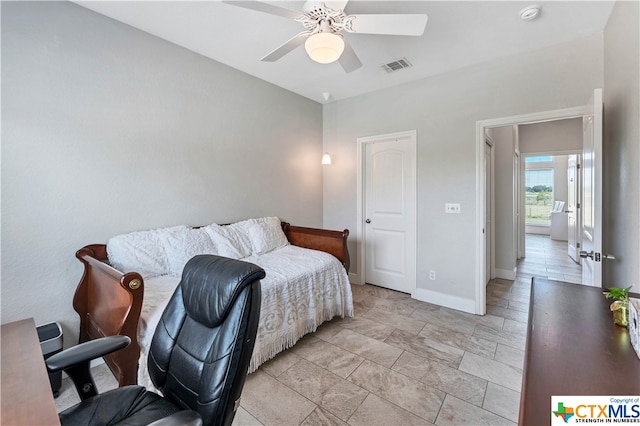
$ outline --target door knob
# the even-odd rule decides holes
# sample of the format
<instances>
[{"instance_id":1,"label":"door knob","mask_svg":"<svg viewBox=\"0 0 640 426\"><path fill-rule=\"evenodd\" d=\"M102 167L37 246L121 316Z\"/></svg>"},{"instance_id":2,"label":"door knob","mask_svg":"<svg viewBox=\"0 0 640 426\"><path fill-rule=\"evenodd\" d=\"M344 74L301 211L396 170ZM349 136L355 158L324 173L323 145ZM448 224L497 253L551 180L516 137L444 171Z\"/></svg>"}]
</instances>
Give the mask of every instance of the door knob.
<instances>
[{"instance_id":1,"label":"door knob","mask_svg":"<svg viewBox=\"0 0 640 426\"><path fill-rule=\"evenodd\" d=\"M368 224L372 222L371 221L370 219L366 219L365 222L366 223Z\"/></svg>"},{"instance_id":2,"label":"door knob","mask_svg":"<svg viewBox=\"0 0 640 426\"><path fill-rule=\"evenodd\" d=\"M594 257L594 252L593 250L589 252L584 251L580 251L580 257L583 258L589 258L593 259Z\"/></svg>"}]
</instances>

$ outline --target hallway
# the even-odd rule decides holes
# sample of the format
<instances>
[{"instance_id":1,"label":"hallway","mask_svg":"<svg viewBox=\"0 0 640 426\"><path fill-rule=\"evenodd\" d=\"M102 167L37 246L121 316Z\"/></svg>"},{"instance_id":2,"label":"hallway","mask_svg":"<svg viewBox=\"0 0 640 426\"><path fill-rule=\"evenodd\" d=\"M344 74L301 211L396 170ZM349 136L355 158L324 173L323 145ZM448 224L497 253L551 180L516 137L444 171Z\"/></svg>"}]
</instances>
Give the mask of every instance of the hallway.
<instances>
[{"instance_id":1,"label":"hallway","mask_svg":"<svg viewBox=\"0 0 640 426\"><path fill-rule=\"evenodd\" d=\"M573 261L567 254L567 241L561 241L553 240L548 236L544 235L526 234L526 256L517 262L517 276L526 277L536 276L545 277L549 279L574 283L581 283L581 266Z\"/></svg>"}]
</instances>

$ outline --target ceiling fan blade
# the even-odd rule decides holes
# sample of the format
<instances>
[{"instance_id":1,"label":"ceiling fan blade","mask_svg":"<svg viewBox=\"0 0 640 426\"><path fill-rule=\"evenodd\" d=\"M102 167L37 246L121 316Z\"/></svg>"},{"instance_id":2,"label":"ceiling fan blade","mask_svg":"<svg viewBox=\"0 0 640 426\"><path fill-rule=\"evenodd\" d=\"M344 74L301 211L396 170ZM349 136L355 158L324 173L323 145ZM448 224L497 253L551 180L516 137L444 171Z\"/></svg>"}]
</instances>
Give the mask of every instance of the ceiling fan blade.
<instances>
[{"instance_id":1,"label":"ceiling fan blade","mask_svg":"<svg viewBox=\"0 0 640 426\"><path fill-rule=\"evenodd\" d=\"M258 1L236 0L222 0L222 3L224 3L266 13L293 19L297 19L304 15L301 12L292 10L269 4Z\"/></svg>"},{"instance_id":2,"label":"ceiling fan blade","mask_svg":"<svg viewBox=\"0 0 640 426\"><path fill-rule=\"evenodd\" d=\"M363 34L378 34L391 35L414 36L421 36L424 32L427 21L427 14L364 14L360 15L351 15L347 16L348 24L344 29L349 32Z\"/></svg>"},{"instance_id":3,"label":"ceiling fan blade","mask_svg":"<svg viewBox=\"0 0 640 426\"><path fill-rule=\"evenodd\" d=\"M307 0L304 5L302 9L303 11L308 12L319 6L324 3L327 7L335 10L339 10L343 11L347 4L349 0L330 0L326 1L318 0Z\"/></svg>"},{"instance_id":4,"label":"ceiling fan blade","mask_svg":"<svg viewBox=\"0 0 640 426\"><path fill-rule=\"evenodd\" d=\"M363 66L355 52L345 38L345 48L343 52L338 61L346 73L349 73Z\"/></svg>"},{"instance_id":5,"label":"ceiling fan blade","mask_svg":"<svg viewBox=\"0 0 640 426\"><path fill-rule=\"evenodd\" d=\"M304 43L307 38L313 33L310 32L302 32L293 37L277 48L262 58L261 61L270 62L276 61Z\"/></svg>"}]
</instances>

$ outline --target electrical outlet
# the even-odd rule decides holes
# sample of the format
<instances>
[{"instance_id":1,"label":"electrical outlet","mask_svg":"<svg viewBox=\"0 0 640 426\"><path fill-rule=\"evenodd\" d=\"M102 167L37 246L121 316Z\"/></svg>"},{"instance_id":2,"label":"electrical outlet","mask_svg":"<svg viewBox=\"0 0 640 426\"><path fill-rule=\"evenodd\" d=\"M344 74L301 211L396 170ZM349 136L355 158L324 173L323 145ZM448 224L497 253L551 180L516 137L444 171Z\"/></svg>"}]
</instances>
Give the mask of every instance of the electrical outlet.
<instances>
[{"instance_id":1,"label":"electrical outlet","mask_svg":"<svg viewBox=\"0 0 640 426\"><path fill-rule=\"evenodd\" d=\"M461 213L461 207L459 203L446 203L445 206L445 213L452 213L457 214Z\"/></svg>"},{"instance_id":2,"label":"electrical outlet","mask_svg":"<svg viewBox=\"0 0 640 426\"><path fill-rule=\"evenodd\" d=\"M431 280L435 280L436 278L436 272L434 270L430 270L429 275L429 279Z\"/></svg>"}]
</instances>

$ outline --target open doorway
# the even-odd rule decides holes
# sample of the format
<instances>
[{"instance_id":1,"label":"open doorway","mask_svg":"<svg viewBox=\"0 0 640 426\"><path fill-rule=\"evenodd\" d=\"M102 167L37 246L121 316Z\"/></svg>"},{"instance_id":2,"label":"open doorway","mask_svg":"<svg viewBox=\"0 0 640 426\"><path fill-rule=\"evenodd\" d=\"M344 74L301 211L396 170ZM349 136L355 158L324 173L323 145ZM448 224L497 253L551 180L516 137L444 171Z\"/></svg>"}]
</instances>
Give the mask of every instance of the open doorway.
<instances>
[{"instance_id":1,"label":"open doorway","mask_svg":"<svg viewBox=\"0 0 640 426\"><path fill-rule=\"evenodd\" d=\"M520 256L517 262L518 274L522 276L540 276L553 280L577 283L581 283L582 277L580 258L576 254L576 239L579 238L576 218L579 204L576 198L579 191L576 169L579 165L579 153L567 154L537 153L524 155L524 166L521 172L522 178L524 225L524 256Z\"/></svg>"},{"instance_id":2,"label":"open doorway","mask_svg":"<svg viewBox=\"0 0 640 426\"><path fill-rule=\"evenodd\" d=\"M495 226L486 229L493 234L494 248L491 253L492 278L515 280L518 276L528 278L535 276L561 281L581 283L581 271L580 258L576 254L576 240L579 240L577 221L579 204L576 199L580 192L577 169L582 146L582 117L577 117L488 128L486 132L493 142L493 153L494 157L492 198L488 198L495 213ZM570 217L572 220L572 239L569 234Z\"/></svg>"},{"instance_id":3,"label":"open doorway","mask_svg":"<svg viewBox=\"0 0 640 426\"><path fill-rule=\"evenodd\" d=\"M585 106L485 120L476 122L476 177L477 191L476 204L478 213L476 222L477 236L475 313L481 315L486 312L489 298L485 272L486 265L490 264L485 257L493 255L486 250L485 220L486 203L491 201L487 197L485 170L485 149L487 132L499 128L508 128L515 137L509 145L510 155L514 163L526 154L538 154L567 155L582 152L583 160L582 170L577 174L581 176L583 182L579 191L582 204L577 216L582 218L582 223L576 226L580 231L580 244L579 251L582 267L582 285L601 286L602 270L601 259L609 259L614 257L602 253L602 89L595 89ZM518 239L519 235L525 235L524 198L524 190L520 196L513 196L513 201L509 207L510 217L515 219L517 232L512 233L516 241L515 246L508 254L507 262L513 262L513 268L516 272L516 283L523 282L530 289L531 275L523 275L517 266L518 258L526 257L526 238ZM561 126L568 123L575 123L582 138L565 138L556 126ZM511 195L522 186L515 183L520 173L515 172L507 181L512 187L504 192ZM542 128L547 128L548 138L524 138L523 133L534 133ZM497 176L494 180L494 198L498 196ZM573 140L576 146L563 146L567 140ZM497 228L500 221L496 217L493 228ZM506 272L510 273L512 265L507 264ZM520 160L520 171L524 166L524 161ZM533 141L533 148L525 141ZM499 209L493 205L496 215ZM497 237L495 250L498 251ZM498 259L496 254L496 270Z\"/></svg>"},{"instance_id":4,"label":"open doorway","mask_svg":"<svg viewBox=\"0 0 640 426\"><path fill-rule=\"evenodd\" d=\"M530 282L532 276L545 277L549 279L577 283L581 283L581 266L579 257L574 261L569 255L569 160L580 156L582 145L582 116L532 122L525 121L513 124L485 128L485 139L491 142L491 163L485 159L485 173L493 173L491 178L485 178L486 219L492 226L485 225L487 248L485 262L489 279ZM571 192L575 197L581 191L575 186ZM574 223L573 230L577 232L580 228ZM579 216L575 208L573 218ZM488 188L486 182L492 182Z\"/></svg>"}]
</instances>

